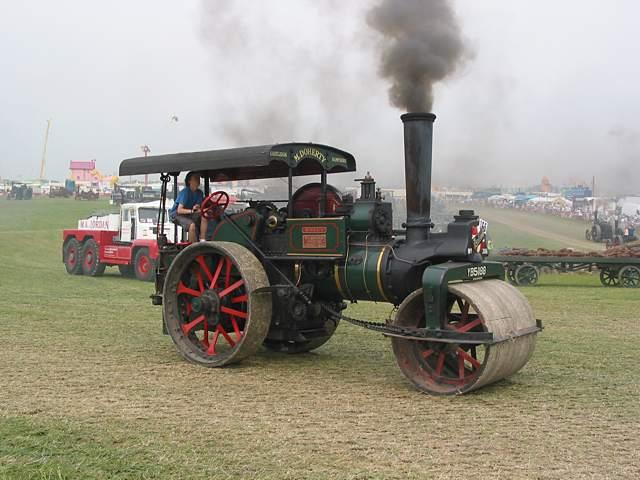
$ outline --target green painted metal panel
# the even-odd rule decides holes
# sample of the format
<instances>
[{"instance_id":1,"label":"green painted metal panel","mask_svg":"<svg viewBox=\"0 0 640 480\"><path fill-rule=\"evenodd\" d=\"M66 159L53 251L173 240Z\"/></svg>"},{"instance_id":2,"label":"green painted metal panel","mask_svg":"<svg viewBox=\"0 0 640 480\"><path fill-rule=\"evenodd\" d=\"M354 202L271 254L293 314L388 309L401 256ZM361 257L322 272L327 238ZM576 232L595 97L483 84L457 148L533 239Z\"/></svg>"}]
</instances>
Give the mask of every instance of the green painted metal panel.
<instances>
[{"instance_id":1,"label":"green painted metal panel","mask_svg":"<svg viewBox=\"0 0 640 480\"><path fill-rule=\"evenodd\" d=\"M381 276L381 271L385 255L389 253L389 245L375 245L351 244L345 263L337 267L338 284L344 298L352 300L364 300L390 302L385 292Z\"/></svg>"},{"instance_id":2,"label":"green painted metal panel","mask_svg":"<svg viewBox=\"0 0 640 480\"><path fill-rule=\"evenodd\" d=\"M292 144L288 145L274 146L269 153L270 158L288 162L289 166L295 168L305 160L311 160L316 162L322 166L326 171L330 171L337 167L346 171L354 171L353 158L345 152L319 145L307 144Z\"/></svg>"},{"instance_id":3,"label":"green painted metal panel","mask_svg":"<svg viewBox=\"0 0 640 480\"><path fill-rule=\"evenodd\" d=\"M494 262L470 263L448 262L431 266L425 269L422 279L424 296L427 328L438 329L443 328L443 322L446 312L449 283L458 282L480 281L492 278L504 279L504 268L501 263Z\"/></svg>"},{"instance_id":4,"label":"green painted metal panel","mask_svg":"<svg viewBox=\"0 0 640 480\"><path fill-rule=\"evenodd\" d=\"M247 237L254 241L256 240L262 218L258 213L253 210L247 210L243 212L232 216L228 219L222 220L216 227L211 239L213 241L224 241L237 243L251 249L252 247Z\"/></svg>"},{"instance_id":5,"label":"green painted metal panel","mask_svg":"<svg viewBox=\"0 0 640 480\"><path fill-rule=\"evenodd\" d=\"M306 256L340 258L344 257L346 250L346 225L344 217L322 218L287 219L288 256Z\"/></svg>"}]
</instances>

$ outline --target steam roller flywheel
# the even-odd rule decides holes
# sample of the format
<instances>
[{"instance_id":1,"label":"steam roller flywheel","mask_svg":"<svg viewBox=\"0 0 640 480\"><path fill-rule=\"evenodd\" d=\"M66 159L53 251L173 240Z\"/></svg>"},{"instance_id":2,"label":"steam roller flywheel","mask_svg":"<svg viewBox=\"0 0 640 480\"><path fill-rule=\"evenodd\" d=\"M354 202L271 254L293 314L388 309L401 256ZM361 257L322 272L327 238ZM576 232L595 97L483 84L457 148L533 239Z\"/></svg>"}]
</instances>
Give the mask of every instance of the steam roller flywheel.
<instances>
[{"instance_id":1,"label":"steam roller flywheel","mask_svg":"<svg viewBox=\"0 0 640 480\"><path fill-rule=\"evenodd\" d=\"M493 344L463 344L421 341L391 337L393 350L401 371L418 389L426 393L437 395L462 394L503 379L517 372L528 362L534 351L536 334L529 334ZM537 325L531 308L525 297L514 287L502 280L485 280L477 282L450 284L445 328L462 332L489 332L502 339L511 337L517 332ZM394 325L422 328L426 327L423 293L421 288L410 294L400 306L394 320Z\"/></svg>"}]
</instances>

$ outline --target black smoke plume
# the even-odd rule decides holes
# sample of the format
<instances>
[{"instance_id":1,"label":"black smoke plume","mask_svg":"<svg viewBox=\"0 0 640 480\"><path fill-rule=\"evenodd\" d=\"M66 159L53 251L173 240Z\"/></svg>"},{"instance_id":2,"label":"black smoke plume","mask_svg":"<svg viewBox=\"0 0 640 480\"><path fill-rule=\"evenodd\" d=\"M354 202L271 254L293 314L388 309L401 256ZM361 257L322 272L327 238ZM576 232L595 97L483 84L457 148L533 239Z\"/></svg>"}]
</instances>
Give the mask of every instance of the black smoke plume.
<instances>
[{"instance_id":1,"label":"black smoke plume","mask_svg":"<svg viewBox=\"0 0 640 480\"><path fill-rule=\"evenodd\" d=\"M367 20L370 27L382 34L380 75L392 82L389 92L390 102L396 107L410 111L431 111L433 104L433 85L449 76L469 57L454 10L449 0L383 0L369 12Z\"/></svg>"}]
</instances>

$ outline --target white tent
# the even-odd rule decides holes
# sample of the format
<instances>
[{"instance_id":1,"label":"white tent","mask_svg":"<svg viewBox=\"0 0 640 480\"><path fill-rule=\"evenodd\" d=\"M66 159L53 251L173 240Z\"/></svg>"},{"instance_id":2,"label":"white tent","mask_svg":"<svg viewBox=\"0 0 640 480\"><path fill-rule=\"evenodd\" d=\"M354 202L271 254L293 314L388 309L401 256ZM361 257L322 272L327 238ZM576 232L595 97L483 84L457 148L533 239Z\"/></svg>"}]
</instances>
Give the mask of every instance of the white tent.
<instances>
[{"instance_id":1,"label":"white tent","mask_svg":"<svg viewBox=\"0 0 640 480\"><path fill-rule=\"evenodd\" d=\"M527 203L538 204L548 204L553 203L554 199L553 198L543 197L535 197L530 199Z\"/></svg>"},{"instance_id":2,"label":"white tent","mask_svg":"<svg viewBox=\"0 0 640 480\"><path fill-rule=\"evenodd\" d=\"M623 215L634 216L640 214L640 197L627 197L619 200L618 205L621 209Z\"/></svg>"}]
</instances>

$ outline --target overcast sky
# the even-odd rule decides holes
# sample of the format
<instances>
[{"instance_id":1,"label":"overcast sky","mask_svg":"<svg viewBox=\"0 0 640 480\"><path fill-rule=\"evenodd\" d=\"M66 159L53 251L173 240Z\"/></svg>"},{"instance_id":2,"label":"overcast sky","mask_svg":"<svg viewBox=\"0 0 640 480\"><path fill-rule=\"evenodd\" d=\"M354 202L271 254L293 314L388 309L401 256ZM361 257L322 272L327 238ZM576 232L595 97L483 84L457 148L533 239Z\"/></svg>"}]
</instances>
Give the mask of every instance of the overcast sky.
<instances>
[{"instance_id":1,"label":"overcast sky","mask_svg":"<svg viewBox=\"0 0 640 480\"><path fill-rule=\"evenodd\" d=\"M169 0L103 1L83 0L0 2L0 177L31 178L38 176L46 119L52 119L47 165L47 177L66 178L69 161L95 158L102 173L115 173L120 160L141 154L140 145L148 144L154 154L293 140L333 144L355 154L361 174L369 170L383 186L402 186L402 129L398 110L389 106L386 81L377 77L376 34L366 27L365 13L376 0L295 0ZM438 115L435 139L434 175L436 184L480 185L524 185L537 183L544 174L555 184L591 179L594 174L611 193L640 191L640 40L638 30L640 4L632 0L458 0L455 4L465 36L476 57L452 78L436 87L434 112Z\"/></svg>"}]
</instances>

